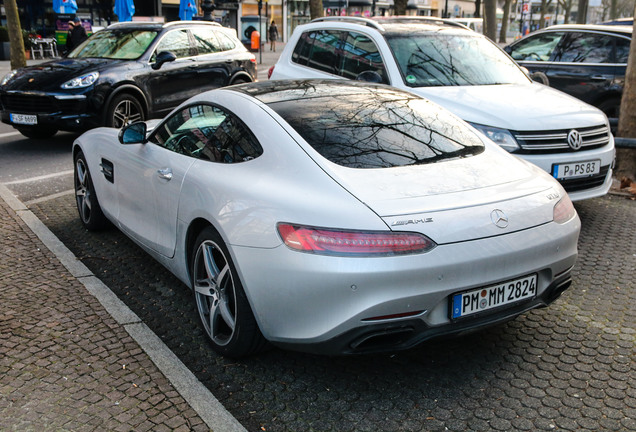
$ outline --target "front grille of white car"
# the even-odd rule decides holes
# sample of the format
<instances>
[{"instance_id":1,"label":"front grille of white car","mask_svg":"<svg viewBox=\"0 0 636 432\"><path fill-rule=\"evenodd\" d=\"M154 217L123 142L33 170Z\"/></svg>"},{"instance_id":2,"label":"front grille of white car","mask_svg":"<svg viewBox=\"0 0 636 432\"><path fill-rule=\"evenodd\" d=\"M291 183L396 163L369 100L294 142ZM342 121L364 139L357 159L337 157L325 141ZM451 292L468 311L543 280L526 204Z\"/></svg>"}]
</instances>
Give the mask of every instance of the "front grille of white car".
<instances>
[{"instance_id":1,"label":"front grille of white car","mask_svg":"<svg viewBox=\"0 0 636 432\"><path fill-rule=\"evenodd\" d=\"M608 144L610 140L610 129L605 125L596 126L576 129L580 134L582 139L581 148L574 150L568 143L568 134L574 129L569 129L545 131L525 131L513 133L521 148L518 153L530 154L543 153L554 153L569 152L581 150L587 150L602 147Z\"/></svg>"}]
</instances>

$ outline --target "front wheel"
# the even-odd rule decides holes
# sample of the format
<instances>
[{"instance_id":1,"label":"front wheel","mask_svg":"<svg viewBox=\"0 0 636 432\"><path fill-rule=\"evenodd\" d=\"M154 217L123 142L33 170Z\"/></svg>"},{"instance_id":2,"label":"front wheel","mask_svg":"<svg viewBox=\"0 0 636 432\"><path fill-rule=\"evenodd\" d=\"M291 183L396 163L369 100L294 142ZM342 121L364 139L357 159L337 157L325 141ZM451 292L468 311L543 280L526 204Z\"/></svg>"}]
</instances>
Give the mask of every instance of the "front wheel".
<instances>
[{"instance_id":1,"label":"front wheel","mask_svg":"<svg viewBox=\"0 0 636 432\"><path fill-rule=\"evenodd\" d=\"M114 97L109 106L106 116L106 126L117 128L121 128L127 125L135 122L144 120L144 111L142 106L138 99L130 94L124 93Z\"/></svg>"},{"instance_id":2,"label":"front wheel","mask_svg":"<svg viewBox=\"0 0 636 432\"><path fill-rule=\"evenodd\" d=\"M235 358L243 357L260 351L266 344L256 322L235 268L228 251L219 234L209 226L200 233L194 245L191 263L191 275L196 309L202 326L214 350L224 356Z\"/></svg>"},{"instance_id":3,"label":"front wheel","mask_svg":"<svg viewBox=\"0 0 636 432\"><path fill-rule=\"evenodd\" d=\"M74 162L74 183L77 209L81 220L83 224L90 231L102 229L108 225L108 221L103 213L97 198L84 154L80 150L75 157Z\"/></svg>"}]
</instances>

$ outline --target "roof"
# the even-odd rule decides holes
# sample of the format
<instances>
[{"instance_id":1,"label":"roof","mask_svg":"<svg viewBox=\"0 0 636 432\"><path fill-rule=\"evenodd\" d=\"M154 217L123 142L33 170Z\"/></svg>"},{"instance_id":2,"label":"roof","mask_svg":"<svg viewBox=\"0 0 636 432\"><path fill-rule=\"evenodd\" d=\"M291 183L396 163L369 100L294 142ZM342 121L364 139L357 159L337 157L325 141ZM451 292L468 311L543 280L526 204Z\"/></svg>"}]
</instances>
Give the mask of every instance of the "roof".
<instances>
[{"instance_id":1,"label":"roof","mask_svg":"<svg viewBox=\"0 0 636 432\"><path fill-rule=\"evenodd\" d=\"M541 30L539 31L554 30L566 30L570 31L577 30L600 31L627 35L631 36L633 30L632 26L607 25L593 24L561 24L559 25L554 25Z\"/></svg>"}]
</instances>

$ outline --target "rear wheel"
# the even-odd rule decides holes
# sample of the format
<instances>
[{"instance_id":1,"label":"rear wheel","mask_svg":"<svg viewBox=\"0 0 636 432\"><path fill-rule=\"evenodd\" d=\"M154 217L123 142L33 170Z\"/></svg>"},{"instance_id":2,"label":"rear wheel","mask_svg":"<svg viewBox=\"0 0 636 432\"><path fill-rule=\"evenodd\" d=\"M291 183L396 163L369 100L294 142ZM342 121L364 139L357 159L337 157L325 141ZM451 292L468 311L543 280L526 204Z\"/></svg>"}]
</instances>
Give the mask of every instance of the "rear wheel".
<instances>
[{"instance_id":1,"label":"rear wheel","mask_svg":"<svg viewBox=\"0 0 636 432\"><path fill-rule=\"evenodd\" d=\"M16 128L20 133L26 137L34 139L44 139L49 138L53 136L57 133L58 129L47 127L30 126L32 127L22 127Z\"/></svg>"},{"instance_id":2,"label":"rear wheel","mask_svg":"<svg viewBox=\"0 0 636 432\"><path fill-rule=\"evenodd\" d=\"M98 201L85 157L81 151L75 156L74 173L74 183L77 209L81 220L83 224L90 231L102 229L108 225L108 221L104 215Z\"/></svg>"},{"instance_id":3,"label":"rear wheel","mask_svg":"<svg viewBox=\"0 0 636 432\"><path fill-rule=\"evenodd\" d=\"M198 236L193 249L191 264L191 275L194 292L195 306L200 319L200 323L215 351L225 356L236 358L243 357L260 351L266 344L256 322L235 268L228 251L219 234L212 227L207 227Z\"/></svg>"},{"instance_id":4,"label":"rear wheel","mask_svg":"<svg viewBox=\"0 0 636 432\"><path fill-rule=\"evenodd\" d=\"M110 127L121 128L127 125L135 122L144 120L144 111L142 105L136 97L130 94L124 93L114 97L109 106L106 116L106 125Z\"/></svg>"}]
</instances>

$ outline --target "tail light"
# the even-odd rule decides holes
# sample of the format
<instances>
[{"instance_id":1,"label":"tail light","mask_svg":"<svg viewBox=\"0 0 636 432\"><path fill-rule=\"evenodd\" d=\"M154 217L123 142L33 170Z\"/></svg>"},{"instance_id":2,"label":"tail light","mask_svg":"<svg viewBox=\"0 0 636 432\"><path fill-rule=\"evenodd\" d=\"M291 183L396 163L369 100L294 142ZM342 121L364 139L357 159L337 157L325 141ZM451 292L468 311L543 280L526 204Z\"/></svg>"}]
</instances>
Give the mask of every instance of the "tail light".
<instances>
[{"instance_id":1,"label":"tail light","mask_svg":"<svg viewBox=\"0 0 636 432\"><path fill-rule=\"evenodd\" d=\"M562 224L572 219L576 215L576 211L574 207L572 202L567 194L564 194L561 200L554 206L553 213L553 221Z\"/></svg>"},{"instance_id":2,"label":"tail light","mask_svg":"<svg viewBox=\"0 0 636 432\"><path fill-rule=\"evenodd\" d=\"M436 245L432 240L425 236L417 233L399 233L388 231L353 231L295 225L280 223L277 228L280 236L286 246L294 250L310 253L326 255L347 256L384 256L423 253L433 249Z\"/></svg>"},{"instance_id":3,"label":"tail light","mask_svg":"<svg viewBox=\"0 0 636 432\"><path fill-rule=\"evenodd\" d=\"M272 66L268 69L268 79L271 79L271 77L273 73L275 66L276 65Z\"/></svg>"}]
</instances>

